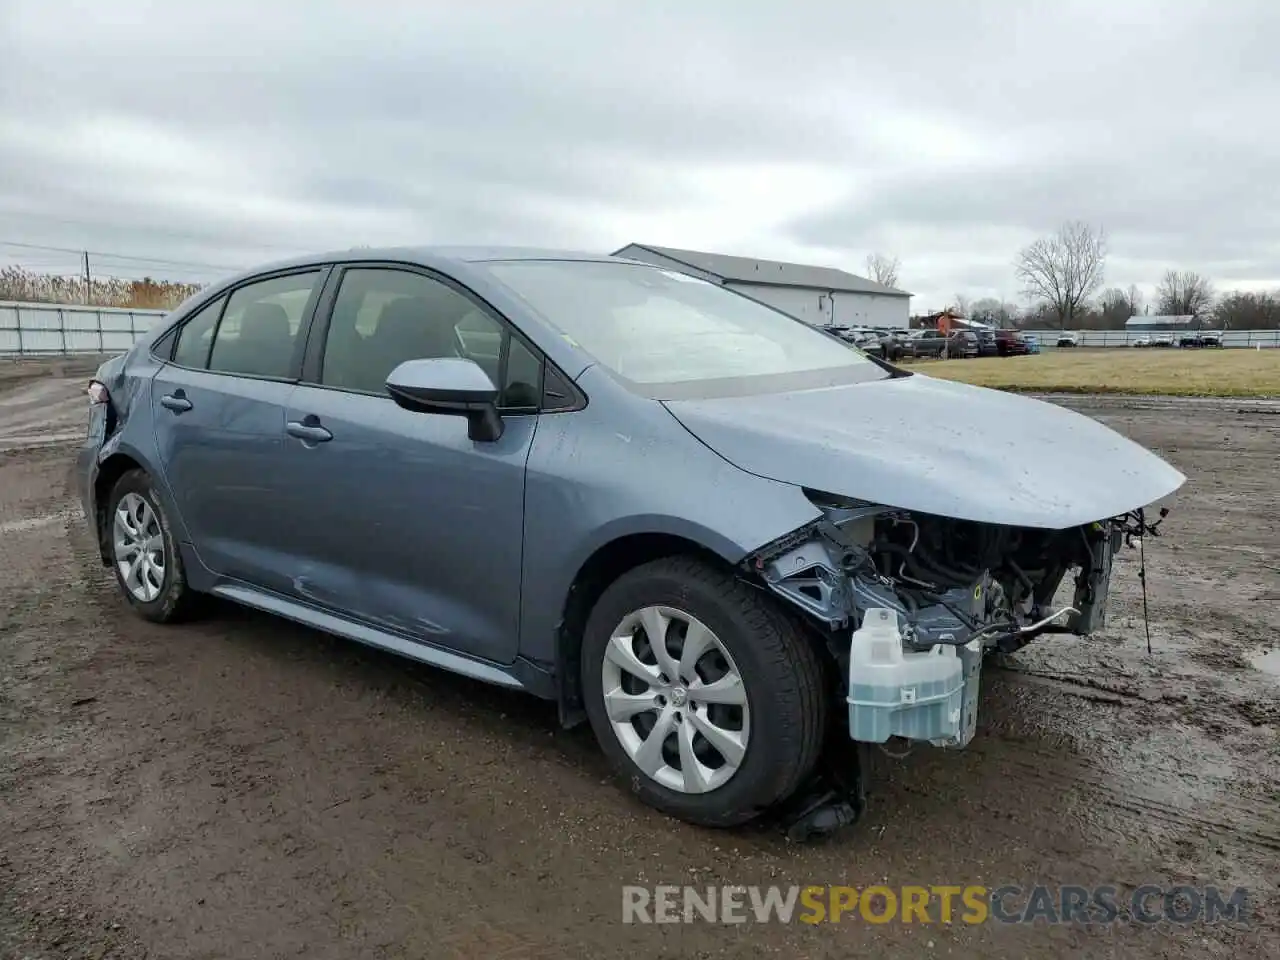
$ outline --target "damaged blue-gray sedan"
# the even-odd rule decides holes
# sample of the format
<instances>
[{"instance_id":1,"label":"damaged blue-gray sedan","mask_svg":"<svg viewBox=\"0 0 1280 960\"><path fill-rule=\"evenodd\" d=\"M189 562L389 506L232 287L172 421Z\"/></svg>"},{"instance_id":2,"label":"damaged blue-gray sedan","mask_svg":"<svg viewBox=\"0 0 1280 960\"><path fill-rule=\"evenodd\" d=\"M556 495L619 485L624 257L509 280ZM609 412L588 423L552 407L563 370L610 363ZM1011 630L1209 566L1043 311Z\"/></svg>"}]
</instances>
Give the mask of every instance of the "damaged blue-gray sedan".
<instances>
[{"instance_id":1,"label":"damaged blue-gray sedan","mask_svg":"<svg viewBox=\"0 0 1280 960\"><path fill-rule=\"evenodd\" d=\"M861 785L857 745L899 738L961 748L974 736L982 655L1053 631L1086 634L1103 625L1113 558L1124 539L1150 530L1142 509L1175 491L1185 478L1164 461L1095 421L1057 406L902 371L747 297L680 273L611 257L522 250L357 250L278 263L208 288L172 313L128 353L103 365L89 386L91 422L77 462L86 514L125 600L146 619L171 622L194 611L203 595L219 596L448 670L557 701L564 724L588 720L619 777L645 802L693 823L727 827L776 808L817 830L856 814Z\"/></svg>"}]
</instances>

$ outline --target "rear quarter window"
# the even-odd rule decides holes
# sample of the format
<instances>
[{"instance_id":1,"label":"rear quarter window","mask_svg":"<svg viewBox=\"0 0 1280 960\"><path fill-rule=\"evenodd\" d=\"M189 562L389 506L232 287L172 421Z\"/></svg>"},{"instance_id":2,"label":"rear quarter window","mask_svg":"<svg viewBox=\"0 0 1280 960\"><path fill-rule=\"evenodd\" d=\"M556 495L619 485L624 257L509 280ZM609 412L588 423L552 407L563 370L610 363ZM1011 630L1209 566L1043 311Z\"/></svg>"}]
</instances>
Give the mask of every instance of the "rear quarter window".
<instances>
[{"instance_id":1,"label":"rear quarter window","mask_svg":"<svg viewBox=\"0 0 1280 960\"><path fill-rule=\"evenodd\" d=\"M198 369L207 369L213 335L226 298L222 297L205 306L186 321L177 333L177 341L172 356L172 361L181 366Z\"/></svg>"}]
</instances>

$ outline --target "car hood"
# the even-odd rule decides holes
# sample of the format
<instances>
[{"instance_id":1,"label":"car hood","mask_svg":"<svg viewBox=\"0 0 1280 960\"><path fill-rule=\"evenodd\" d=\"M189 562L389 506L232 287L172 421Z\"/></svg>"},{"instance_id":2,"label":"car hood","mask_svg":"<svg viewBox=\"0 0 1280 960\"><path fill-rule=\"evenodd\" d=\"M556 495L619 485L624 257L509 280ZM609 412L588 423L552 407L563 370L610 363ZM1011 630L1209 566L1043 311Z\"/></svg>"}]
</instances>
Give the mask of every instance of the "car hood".
<instances>
[{"instance_id":1,"label":"car hood","mask_svg":"<svg viewBox=\"0 0 1280 960\"><path fill-rule=\"evenodd\" d=\"M668 409L688 430L729 462L750 473L835 494L914 511L967 520L1056 530L1114 516L1147 505L1179 489L1186 477L1159 457L1093 419L1051 403L918 375L838 387L743 397L663 401Z\"/></svg>"}]
</instances>

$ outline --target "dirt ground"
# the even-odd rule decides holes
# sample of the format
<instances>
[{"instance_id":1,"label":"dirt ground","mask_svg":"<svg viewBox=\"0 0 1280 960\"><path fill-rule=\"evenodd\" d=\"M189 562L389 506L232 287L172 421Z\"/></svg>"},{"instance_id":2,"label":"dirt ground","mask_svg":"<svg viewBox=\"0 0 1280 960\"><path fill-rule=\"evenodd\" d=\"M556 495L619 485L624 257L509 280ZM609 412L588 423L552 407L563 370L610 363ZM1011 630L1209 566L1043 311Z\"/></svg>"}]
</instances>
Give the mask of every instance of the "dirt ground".
<instances>
[{"instance_id":1,"label":"dirt ground","mask_svg":"<svg viewBox=\"0 0 1280 960\"><path fill-rule=\"evenodd\" d=\"M984 675L978 737L965 752L919 748L901 760L876 753L868 815L858 826L811 845L790 845L773 826L718 833L686 826L641 807L612 782L588 729L560 731L553 706L416 665L255 613L223 606L192 626L154 627L130 615L97 562L68 486L71 445L60 437L83 412L79 382L44 378L0 383L0 455L0 957L255 958L893 957L1280 957L1280 654L1280 607L1280 416L1268 407L1076 399L1072 403L1166 455L1189 476L1159 539L1147 542L1153 655L1147 656L1135 551L1122 553L1108 630L1089 639L1044 639ZM1066 884L1246 886L1251 891L1247 923L1066 926L867 924L623 925L622 885L657 884Z\"/></svg>"}]
</instances>

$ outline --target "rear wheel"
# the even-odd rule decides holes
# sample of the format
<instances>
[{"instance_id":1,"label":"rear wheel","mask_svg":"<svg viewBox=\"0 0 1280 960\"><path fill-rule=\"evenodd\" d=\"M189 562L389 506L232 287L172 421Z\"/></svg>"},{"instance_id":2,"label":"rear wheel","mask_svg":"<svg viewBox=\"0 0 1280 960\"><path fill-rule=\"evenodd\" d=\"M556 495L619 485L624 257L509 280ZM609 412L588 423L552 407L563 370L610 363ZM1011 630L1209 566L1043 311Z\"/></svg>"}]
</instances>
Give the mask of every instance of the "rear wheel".
<instances>
[{"instance_id":1,"label":"rear wheel","mask_svg":"<svg viewBox=\"0 0 1280 960\"><path fill-rule=\"evenodd\" d=\"M790 796L816 764L825 727L826 706L821 667L813 647L801 630L768 599L727 573L693 558L658 559L626 573L605 590L587 622L582 651L582 685L592 729L613 766L643 801L678 818L705 826L728 826L744 822Z\"/></svg>"},{"instance_id":2,"label":"rear wheel","mask_svg":"<svg viewBox=\"0 0 1280 960\"><path fill-rule=\"evenodd\" d=\"M180 554L166 515L144 470L131 470L120 477L109 496L103 534L108 537L113 571L125 599L140 616L155 622L167 622L180 619L194 611L197 597L187 586Z\"/></svg>"}]
</instances>

